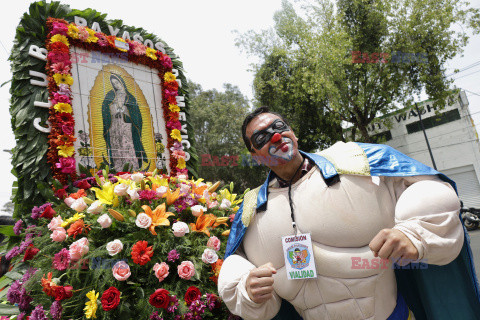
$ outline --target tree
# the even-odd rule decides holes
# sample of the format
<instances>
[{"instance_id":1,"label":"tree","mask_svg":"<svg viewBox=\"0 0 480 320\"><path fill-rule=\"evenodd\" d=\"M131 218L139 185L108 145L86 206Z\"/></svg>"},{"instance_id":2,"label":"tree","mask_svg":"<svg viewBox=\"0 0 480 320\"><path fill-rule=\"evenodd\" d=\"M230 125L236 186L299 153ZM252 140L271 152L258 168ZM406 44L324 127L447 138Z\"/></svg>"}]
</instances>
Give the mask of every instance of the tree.
<instances>
[{"instance_id":1,"label":"tree","mask_svg":"<svg viewBox=\"0 0 480 320\"><path fill-rule=\"evenodd\" d=\"M341 120L353 126L352 131L360 134L359 139L367 142L371 141L367 131L368 125L377 117L396 109L398 105L410 105L416 96L425 92L440 108L444 106L448 96L452 94L451 83L445 76L445 62L461 52L468 40L465 29L470 28L479 33L479 9L468 8L468 3L458 0L404 0L391 2L383 0L337 0L335 4L328 0L301 1L302 5L297 10L288 1L283 0L281 10L274 14L275 28L257 33L253 31L238 36L236 43L250 54L260 58L260 62L254 66L256 73L256 94L260 97L264 96L265 78L261 77L262 72L275 56L282 54L301 70L301 77L284 76L286 80L301 84L293 92L304 92L315 108L324 109L321 114L333 113ZM461 26L461 31L454 31L454 26ZM303 116L298 115L298 124Z\"/></svg>"},{"instance_id":2,"label":"tree","mask_svg":"<svg viewBox=\"0 0 480 320\"><path fill-rule=\"evenodd\" d=\"M289 58L285 52L278 50L266 57L265 61L258 70L255 76L254 82L255 96L261 105L266 105L273 111L279 112L286 118L298 138L299 148L304 151L310 152L318 149L322 149L337 141L342 139L342 130L339 117L332 113L328 113L323 106L327 101L318 102L305 88L303 76L305 73L305 66Z\"/></svg>"},{"instance_id":3,"label":"tree","mask_svg":"<svg viewBox=\"0 0 480 320\"><path fill-rule=\"evenodd\" d=\"M242 192L247 188L254 188L261 184L266 175L265 167L257 166L251 159L242 139L241 128L244 118L250 110L247 98L239 91L238 87L228 84L224 84L224 92L220 92L215 89L204 91L199 84L189 82L191 105L190 121L194 130L197 150L200 160L198 171L199 177L203 178L208 181L216 181L221 179L224 183L234 182L235 192Z\"/></svg>"}]
</instances>

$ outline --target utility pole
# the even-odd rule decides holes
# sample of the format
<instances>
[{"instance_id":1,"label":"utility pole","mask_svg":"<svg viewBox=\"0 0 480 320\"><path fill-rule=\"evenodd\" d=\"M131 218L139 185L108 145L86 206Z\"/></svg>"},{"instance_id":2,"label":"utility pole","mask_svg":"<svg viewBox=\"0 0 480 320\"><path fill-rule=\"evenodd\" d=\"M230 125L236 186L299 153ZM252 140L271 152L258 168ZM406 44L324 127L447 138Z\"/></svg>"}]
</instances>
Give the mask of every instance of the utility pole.
<instances>
[{"instance_id":1,"label":"utility pole","mask_svg":"<svg viewBox=\"0 0 480 320\"><path fill-rule=\"evenodd\" d=\"M418 114L421 127L422 130L424 135L429 152L433 166L434 169L437 170L436 164L434 159L433 155L429 142L424 126L421 116L421 113L418 107L418 105L415 101L415 106Z\"/></svg>"}]
</instances>

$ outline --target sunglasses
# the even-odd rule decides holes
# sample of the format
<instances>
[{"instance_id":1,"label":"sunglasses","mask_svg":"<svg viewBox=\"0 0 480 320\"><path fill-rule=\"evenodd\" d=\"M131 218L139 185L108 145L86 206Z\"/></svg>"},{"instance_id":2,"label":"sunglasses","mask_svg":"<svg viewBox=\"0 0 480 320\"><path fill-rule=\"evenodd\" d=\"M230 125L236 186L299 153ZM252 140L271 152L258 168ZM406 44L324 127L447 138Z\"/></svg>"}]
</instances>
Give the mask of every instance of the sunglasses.
<instances>
[{"instance_id":1,"label":"sunglasses","mask_svg":"<svg viewBox=\"0 0 480 320\"><path fill-rule=\"evenodd\" d=\"M290 130L288 126L285 122L280 119L276 119L275 121L266 128L255 133L251 136L250 140L252 144L255 149L260 150L267 143L271 140L272 136L276 133L281 133Z\"/></svg>"}]
</instances>

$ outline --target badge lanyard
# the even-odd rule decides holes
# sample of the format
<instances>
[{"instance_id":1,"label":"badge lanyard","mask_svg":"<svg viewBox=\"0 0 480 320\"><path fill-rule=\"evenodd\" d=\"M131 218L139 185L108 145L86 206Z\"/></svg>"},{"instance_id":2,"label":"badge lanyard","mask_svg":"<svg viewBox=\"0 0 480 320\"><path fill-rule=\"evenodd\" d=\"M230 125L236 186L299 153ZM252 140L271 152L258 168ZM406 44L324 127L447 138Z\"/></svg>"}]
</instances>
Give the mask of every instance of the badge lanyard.
<instances>
[{"instance_id":1,"label":"badge lanyard","mask_svg":"<svg viewBox=\"0 0 480 320\"><path fill-rule=\"evenodd\" d=\"M301 163L296 170L289 182L288 190L289 206L290 204L291 213L292 225L294 229L294 234L298 233L297 232L296 224L295 219L294 213L293 202L291 196L291 188L293 180L297 174L299 170L303 165L305 160L304 159L302 156L302 161Z\"/></svg>"},{"instance_id":2,"label":"badge lanyard","mask_svg":"<svg viewBox=\"0 0 480 320\"><path fill-rule=\"evenodd\" d=\"M292 197L291 196L291 189L292 183L299 170L303 166L305 161L302 156L302 161L296 170L289 182L288 191L289 202L291 213L292 225L294 229L294 236L286 236L282 237L282 243L287 274L287 279L292 280L309 279L316 278L317 276L310 233L304 234L298 234L295 219Z\"/></svg>"}]
</instances>

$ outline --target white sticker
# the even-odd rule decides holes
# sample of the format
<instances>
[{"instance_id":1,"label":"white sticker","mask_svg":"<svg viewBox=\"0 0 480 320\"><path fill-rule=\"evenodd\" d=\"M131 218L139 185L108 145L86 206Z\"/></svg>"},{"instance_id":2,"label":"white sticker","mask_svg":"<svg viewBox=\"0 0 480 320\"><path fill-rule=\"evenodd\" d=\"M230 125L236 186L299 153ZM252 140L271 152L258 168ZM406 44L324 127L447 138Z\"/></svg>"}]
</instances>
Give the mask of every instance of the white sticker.
<instances>
[{"instance_id":1,"label":"white sticker","mask_svg":"<svg viewBox=\"0 0 480 320\"><path fill-rule=\"evenodd\" d=\"M284 254L285 264L287 271L287 277L289 280L306 279L316 278L317 277L310 233L302 234L282 237L282 243Z\"/></svg>"},{"instance_id":2,"label":"white sticker","mask_svg":"<svg viewBox=\"0 0 480 320\"><path fill-rule=\"evenodd\" d=\"M120 49L127 50L128 52L129 48L129 44L125 42L117 40L116 38L115 40L115 46Z\"/></svg>"}]
</instances>

